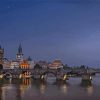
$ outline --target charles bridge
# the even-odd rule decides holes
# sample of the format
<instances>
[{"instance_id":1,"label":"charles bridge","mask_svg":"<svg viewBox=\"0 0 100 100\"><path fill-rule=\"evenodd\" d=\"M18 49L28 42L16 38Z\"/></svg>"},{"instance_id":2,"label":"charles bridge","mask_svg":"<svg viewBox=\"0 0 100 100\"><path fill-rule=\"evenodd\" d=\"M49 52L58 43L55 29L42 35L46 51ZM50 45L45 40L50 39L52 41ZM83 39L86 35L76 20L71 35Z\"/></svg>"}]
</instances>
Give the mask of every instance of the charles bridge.
<instances>
[{"instance_id":1,"label":"charles bridge","mask_svg":"<svg viewBox=\"0 0 100 100\"><path fill-rule=\"evenodd\" d=\"M67 80L68 79L67 74L67 72L66 71L62 69L62 70L48 69L4 69L0 71L0 73L2 76L3 77L8 78L6 77L19 78L27 78L31 77L35 79L45 79L48 75L56 77L58 79Z\"/></svg>"},{"instance_id":2,"label":"charles bridge","mask_svg":"<svg viewBox=\"0 0 100 100\"><path fill-rule=\"evenodd\" d=\"M36 79L47 80L48 77L54 77L58 80L63 80L64 81L68 80L71 75L74 76L72 75L77 76L82 76L82 75L84 71L80 70L82 71L76 71L76 72L71 70L57 69L22 69L18 68L20 69L4 69L0 70L0 78L2 79L3 78L7 78L20 79L31 78ZM87 72L91 75L96 75L94 74L99 73L97 72L93 70L94 71L89 71Z\"/></svg>"}]
</instances>

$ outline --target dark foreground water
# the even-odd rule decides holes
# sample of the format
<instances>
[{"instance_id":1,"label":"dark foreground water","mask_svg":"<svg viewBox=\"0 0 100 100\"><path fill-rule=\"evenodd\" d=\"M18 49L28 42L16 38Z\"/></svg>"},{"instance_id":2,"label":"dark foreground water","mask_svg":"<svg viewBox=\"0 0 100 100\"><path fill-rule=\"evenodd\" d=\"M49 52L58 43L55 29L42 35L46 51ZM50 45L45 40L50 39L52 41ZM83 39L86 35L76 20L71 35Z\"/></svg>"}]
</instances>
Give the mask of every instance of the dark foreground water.
<instances>
[{"instance_id":1,"label":"dark foreground water","mask_svg":"<svg viewBox=\"0 0 100 100\"><path fill-rule=\"evenodd\" d=\"M66 82L68 83L64 83L58 82L60 83L54 83L50 82L46 83L41 82L41 83L38 81L28 80L30 79L24 80L0 80L0 100L100 100L100 76L99 74L93 77L93 79L92 84L84 84L86 85L81 84L81 78L71 78Z\"/></svg>"}]
</instances>

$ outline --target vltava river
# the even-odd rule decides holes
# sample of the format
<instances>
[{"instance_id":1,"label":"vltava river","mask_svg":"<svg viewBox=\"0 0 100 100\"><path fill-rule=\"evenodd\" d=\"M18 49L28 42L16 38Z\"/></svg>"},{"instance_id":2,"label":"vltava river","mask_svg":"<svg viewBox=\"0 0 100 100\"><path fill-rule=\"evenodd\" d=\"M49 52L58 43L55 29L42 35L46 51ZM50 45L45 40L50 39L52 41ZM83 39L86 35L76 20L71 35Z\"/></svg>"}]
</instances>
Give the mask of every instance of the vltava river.
<instances>
[{"instance_id":1,"label":"vltava river","mask_svg":"<svg viewBox=\"0 0 100 100\"><path fill-rule=\"evenodd\" d=\"M65 83L60 83L62 82L56 83L49 82L45 83L37 81L29 80L30 79L18 80L3 80L5 81L0 80L0 100L100 100L100 76L99 74L93 77L93 79L92 84L88 84L84 85L81 84L81 78L71 78Z\"/></svg>"}]
</instances>

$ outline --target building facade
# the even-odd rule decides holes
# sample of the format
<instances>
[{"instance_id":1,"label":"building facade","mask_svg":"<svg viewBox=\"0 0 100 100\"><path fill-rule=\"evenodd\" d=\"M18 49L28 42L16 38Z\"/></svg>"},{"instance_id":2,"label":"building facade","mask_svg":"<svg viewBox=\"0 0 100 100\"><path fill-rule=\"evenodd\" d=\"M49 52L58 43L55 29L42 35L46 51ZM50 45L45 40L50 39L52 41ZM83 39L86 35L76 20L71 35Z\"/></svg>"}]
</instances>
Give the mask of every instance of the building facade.
<instances>
[{"instance_id":1,"label":"building facade","mask_svg":"<svg viewBox=\"0 0 100 100\"><path fill-rule=\"evenodd\" d=\"M63 64L62 64L61 60L54 60L50 65L49 63L49 68L52 69L56 69L63 68Z\"/></svg>"},{"instance_id":2,"label":"building facade","mask_svg":"<svg viewBox=\"0 0 100 100\"><path fill-rule=\"evenodd\" d=\"M19 65L21 69L30 69L30 65L28 61L27 60L23 60L22 64L21 62L20 64L21 65Z\"/></svg>"},{"instance_id":3,"label":"building facade","mask_svg":"<svg viewBox=\"0 0 100 100\"><path fill-rule=\"evenodd\" d=\"M10 69L18 69L19 67L19 62L17 61L11 61L10 64Z\"/></svg>"},{"instance_id":4,"label":"building facade","mask_svg":"<svg viewBox=\"0 0 100 100\"><path fill-rule=\"evenodd\" d=\"M6 58L4 58L3 65L3 69L10 69L11 62Z\"/></svg>"},{"instance_id":5,"label":"building facade","mask_svg":"<svg viewBox=\"0 0 100 100\"><path fill-rule=\"evenodd\" d=\"M0 45L0 64L4 65L3 64L4 54L4 50Z\"/></svg>"}]
</instances>

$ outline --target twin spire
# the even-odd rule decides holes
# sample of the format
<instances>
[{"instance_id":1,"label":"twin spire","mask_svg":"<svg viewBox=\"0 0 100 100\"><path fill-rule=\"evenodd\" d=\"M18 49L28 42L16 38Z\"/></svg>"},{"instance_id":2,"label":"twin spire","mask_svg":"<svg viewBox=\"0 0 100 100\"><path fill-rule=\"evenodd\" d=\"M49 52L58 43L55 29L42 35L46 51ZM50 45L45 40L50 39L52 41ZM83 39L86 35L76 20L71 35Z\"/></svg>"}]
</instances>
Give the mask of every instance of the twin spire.
<instances>
[{"instance_id":1,"label":"twin spire","mask_svg":"<svg viewBox=\"0 0 100 100\"><path fill-rule=\"evenodd\" d=\"M19 61L22 61L23 59L23 54L24 56L22 46L20 42L18 49L18 51L16 55L16 59ZM4 50L1 46L0 44L0 51L1 49L3 53L4 51ZM30 62L32 60L30 56L29 55L28 59Z\"/></svg>"}]
</instances>

